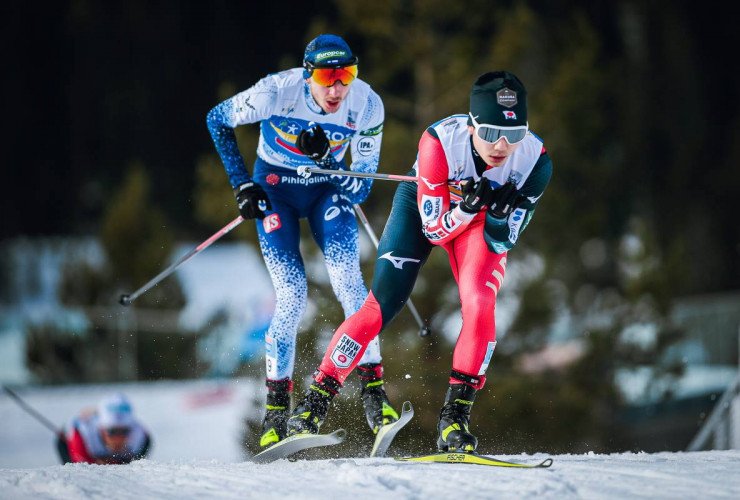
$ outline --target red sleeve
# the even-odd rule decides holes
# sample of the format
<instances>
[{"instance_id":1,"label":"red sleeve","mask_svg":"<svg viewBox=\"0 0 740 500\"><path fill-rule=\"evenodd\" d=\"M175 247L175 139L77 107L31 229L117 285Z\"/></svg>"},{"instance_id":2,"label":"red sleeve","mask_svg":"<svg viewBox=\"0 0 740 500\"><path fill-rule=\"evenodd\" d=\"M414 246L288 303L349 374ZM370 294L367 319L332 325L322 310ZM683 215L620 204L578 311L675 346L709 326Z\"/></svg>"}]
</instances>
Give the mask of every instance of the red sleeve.
<instances>
[{"instance_id":1,"label":"red sleeve","mask_svg":"<svg viewBox=\"0 0 740 500\"><path fill-rule=\"evenodd\" d=\"M87 450L83 440L78 431L74 429L71 435L65 436L71 461L75 463L88 463L92 464L96 463Z\"/></svg>"},{"instance_id":2,"label":"red sleeve","mask_svg":"<svg viewBox=\"0 0 740 500\"><path fill-rule=\"evenodd\" d=\"M425 235L432 244L441 245L453 239L468 226L474 215L464 213L457 209L450 210L449 171L446 155L440 140L426 131L420 140L418 159L419 178L417 194L417 203L422 221L422 228Z\"/></svg>"}]
</instances>

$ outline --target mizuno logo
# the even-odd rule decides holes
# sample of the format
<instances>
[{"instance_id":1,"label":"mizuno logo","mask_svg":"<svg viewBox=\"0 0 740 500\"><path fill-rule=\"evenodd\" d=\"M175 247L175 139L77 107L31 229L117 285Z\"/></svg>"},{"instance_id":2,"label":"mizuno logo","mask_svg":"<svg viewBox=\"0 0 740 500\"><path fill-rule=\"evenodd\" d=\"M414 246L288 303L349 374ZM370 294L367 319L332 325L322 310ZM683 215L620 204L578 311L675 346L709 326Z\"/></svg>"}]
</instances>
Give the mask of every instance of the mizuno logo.
<instances>
[{"instance_id":1,"label":"mizuno logo","mask_svg":"<svg viewBox=\"0 0 740 500\"><path fill-rule=\"evenodd\" d=\"M392 252L388 252L378 258L383 258L388 260L393 263L394 267L399 268L397 269L402 269L403 264L407 262L414 262L418 263L421 260L417 259L398 257L392 256Z\"/></svg>"},{"instance_id":2,"label":"mizuno logo","mask_svg":"<svg viewBox=\"0 0 740 500\"><path fill-rule=\"evenodd\" d=\"M425 177L421 177L421 178L423 181L428 187L428 188L432 190L436 188L445 184L444 182L435 184L429 182Z\"/></svg>"}]
</instances>

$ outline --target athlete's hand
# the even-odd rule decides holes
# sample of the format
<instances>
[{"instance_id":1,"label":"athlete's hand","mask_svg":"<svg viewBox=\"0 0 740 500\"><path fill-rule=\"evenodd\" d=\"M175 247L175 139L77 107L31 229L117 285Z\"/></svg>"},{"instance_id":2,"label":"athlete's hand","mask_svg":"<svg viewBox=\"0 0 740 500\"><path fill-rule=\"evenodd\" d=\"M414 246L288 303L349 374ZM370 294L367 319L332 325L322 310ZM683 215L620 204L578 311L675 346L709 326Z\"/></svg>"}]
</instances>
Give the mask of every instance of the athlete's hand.
<instances>
[{"instance_id":1,"label":"athlete's hand","mask_svg":"<svg viewBox=\"0 0 740 500\"><path fill-rule=\"evenodd\" d=\"M493 190L489 198L489 205L488 214L495 219L504 220L525 201L526 197L520 195L515 183L509 182Z\"/></svg>"},{"instance_id":2,"label":"athlete's hand","mask_svg":"<svg viewBox=\"0 0 740 500\"><path fill-rule=\"evenodd\" d=\"M487 206L489 198L492 192L490 186L489 180L483 176L480 180L474 182L471 177L462 185L462 200L459 205L461 210L469 214L476 214Z\"/></svg>"},{"instance_id":3,"label":"athlete's hand","mask_svg":"<svg viewBox=\"0 0 740 500\"><path fill-rule=\"evenodd\" d=\"M307 130L302 130L299 134L296 141L296 146L300 152L307 156L316 162L323 160L330 154L330 146L329 141L324 131L320 125L317 124Z\"/></svg>"},{"instance_id":4,"label":"athlete's hand","mask_svg":"<svg viewBox=\"0 0 740 500\"><path fill-rule=\"evenodd\" d=\"M253 181L249 181L233 189L236 197L239 211L243 219L264 219L266 210L272 210L270 201L266 193L260 185Z\"/></svg>"}]
</instances>

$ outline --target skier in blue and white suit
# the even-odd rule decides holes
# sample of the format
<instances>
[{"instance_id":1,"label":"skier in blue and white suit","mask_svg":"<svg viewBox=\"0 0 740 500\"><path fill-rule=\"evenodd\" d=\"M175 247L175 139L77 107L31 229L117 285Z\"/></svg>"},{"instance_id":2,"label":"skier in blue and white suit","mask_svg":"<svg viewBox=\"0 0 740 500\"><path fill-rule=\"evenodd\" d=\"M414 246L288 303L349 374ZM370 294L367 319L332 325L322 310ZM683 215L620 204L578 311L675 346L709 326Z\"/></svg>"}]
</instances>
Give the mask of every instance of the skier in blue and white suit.
<instances>
[{"instance_id":1,"label":"skier in blue and white suit","mask_svg":"<svg viewBox=\"0 0 740 500\"><path fill-rule=\"evenodd\" d=\"M300 238L299 219L307 218L314 238L323 253L333 289L347 318L358 310L367 294L360 269L358 230L352 204L364 202L370 191L372 180L335 176L314 176L307 179L297 174L296 167L316 164L329 169L347 169L346 154L350 150L353 171L375 172L378 166L385 109L380 98L367 83L357 79L357 58L343 39L334 35L320 35L305 48L303 67L268 75L253 86L214 107L207 116L208 128L224 165L244 219L260 219L257 224L260 247L276 292L276 307L266 338L267 403L260 446L269 446L285 437L290 408L297 328L307 304L307 281L299 246ZM380 425L397 420L397 414L390 406L383 387L380 349L377 340L364 354L358 367L362 385L362 397L368 423L375 432ZM260 135L253 177L249 173L236 145L235 126L260 122Z\"/></svg>"}]
</instances>

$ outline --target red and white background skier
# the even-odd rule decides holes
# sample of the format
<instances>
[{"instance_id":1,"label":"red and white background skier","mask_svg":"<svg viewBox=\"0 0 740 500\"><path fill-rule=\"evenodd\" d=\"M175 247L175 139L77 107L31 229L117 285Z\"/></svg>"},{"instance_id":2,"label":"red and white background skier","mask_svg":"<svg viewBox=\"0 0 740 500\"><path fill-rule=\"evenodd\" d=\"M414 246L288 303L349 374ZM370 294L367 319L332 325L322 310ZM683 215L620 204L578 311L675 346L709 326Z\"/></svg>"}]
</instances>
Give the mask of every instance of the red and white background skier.
<instances>
[{"instance_id":1,"label":"red and white background skier","mask_svg":"<svg viewBox=\"0 0 740 500\"><path fill-rule=\"evenodd\" d=\"M135 417L129 400L124 394L116 393L103 398L95 409L85 410L75 417L63 434L58 437L57 448L62 463L117 464L123 464L146 457L151 447L151 437Z\"/></svg>"}]
</instances>

